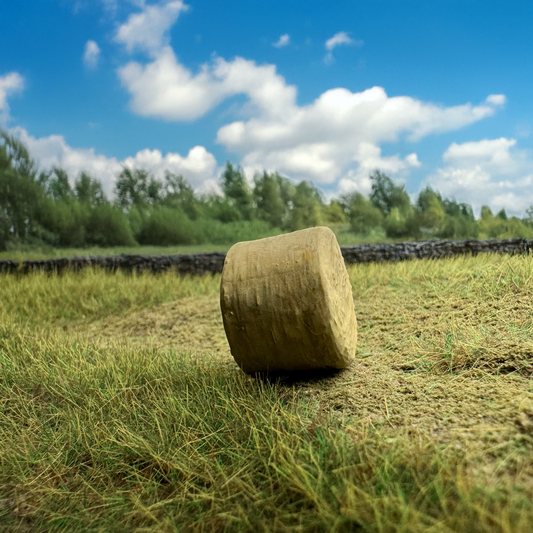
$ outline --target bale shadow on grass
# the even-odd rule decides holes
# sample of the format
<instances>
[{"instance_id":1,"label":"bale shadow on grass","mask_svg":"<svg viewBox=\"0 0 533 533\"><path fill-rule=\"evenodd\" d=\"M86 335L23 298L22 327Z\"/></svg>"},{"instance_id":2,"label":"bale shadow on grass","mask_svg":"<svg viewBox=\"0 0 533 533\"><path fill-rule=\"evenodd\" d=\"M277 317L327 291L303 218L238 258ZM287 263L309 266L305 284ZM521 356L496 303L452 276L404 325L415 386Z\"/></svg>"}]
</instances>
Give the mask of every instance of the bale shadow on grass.
<instances>
[{"instance_id":1,"label":"bale shadow on grass","mask_svg":"<svg viewBox=\"0 0 533 533\"><path fill-rule=\"evenodd\" d=\"M315 383L335 377L347 369L340 369L328 367L327 368L304 370L282 371L271 372L267 371L263 372L246 373L251 377L264 382L284 386L292 386L302 384L306 384Z\"/></svg>"}]
</instances>

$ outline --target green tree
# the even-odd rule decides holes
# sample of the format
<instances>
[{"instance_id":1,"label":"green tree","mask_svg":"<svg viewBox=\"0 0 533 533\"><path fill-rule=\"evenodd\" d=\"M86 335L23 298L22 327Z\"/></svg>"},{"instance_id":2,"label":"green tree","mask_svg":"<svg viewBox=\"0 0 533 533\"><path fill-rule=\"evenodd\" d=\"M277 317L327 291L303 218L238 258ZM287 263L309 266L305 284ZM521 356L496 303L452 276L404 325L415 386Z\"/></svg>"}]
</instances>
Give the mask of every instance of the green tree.
<instances>
[{"instance_id":1,"label":"green tree","mask_svg":"<svg viewBox=\"0 0 533 533\"><path fill-rule=\"evenodd\" d=\"M495 217L489 207L484 205L481 209L481 214L479 224L480 231L482 238L495 239L505 232L506 226L505 221L500 217Z\"/></svg>"},{"instance_id":2,"label":"green tree","mask_svg":"<svg viewBox=\"0 0 533 533\"><path fill-rule=\"evenodd\" d=\"M38 176L35 164L26 148L18 138L0 130L0 249L4 249L9 241L25 242L32 239L38 240L47 233L39 222L46 208L45 193Z\"/></svg>"},{"instance_id":3,"label":"green tree","mask_svg":"<svg viewBox=\"0 0 533 533\"><path fill-rule=\"evenodd\" d=\"M444 226L447 214L445 210L441 195L437 192L433 191L430 187L421 191L416 202L416 208L420 230L423 235L432 236L440 234Z\"/></svg>"},{"instance_id":4,"label":"green tree","mask_svg":"<svg viewBox=\"0 0 533 533\"><path fill-rule=\"evenodd\" d=\"M147 192L147 202L152 205L156 205L160 204L162 200L162 196L163 184L159 181L154 178L155 177L150 176L148 183Z\"/></svg>"},{"instance_id":5,"label":"green tree","mask_svg":"<svg viewBox=\"0 0 533 533\"><path fill-rule=\"evenodd\" d=\"M161 194L163 185L159 182L145 169L130 169L125 166L117 178L115 185L115 190L119 205L125 208L135 206L140 209L145 208L150 205L161 203Z\"/></svg>"},{"instance_id":6,"label":"green tree","mask_svg":"<svg viewBox=\"0 0 533 533\"><path fill-rule=\"evenodd\" d=\"M480 216L481 220L485 220L488 221L492 220L494 216L491 210L488 206L484 205L483 205L481 209Z\"/></svg>"},{"instance_id":7,"label":"green tree","mask_svg":"<svg viewBox=\"0 0 533 533\"><path fill-rule=\"evenodd\" d=\"M444 199L443 203L446 214L455 217L463 217L468 220L474 222L475 218L472 207L468 204L464 203L459 203L454 199Z\"/></svg>"},{"instance_id":8,"label":"green tree","mask_svg":"<svg viewBox=\"0 0 533 533\"><path fill-rule=\"evenodd\" d=\"M244 220L251 220L253 213L253 197L252 192L241 169L236 168L228 161L221 177L221 183L223 192L230 205L236 208L237 211Z\"/></svg>"},{"instance_id":9,"label":"green tree","mask_svg":"<svg viewBox=\"0 0 533 533\"><path fill-rule=\"evenodd\" d=\"M385 218L384 225L387 236L393 238L398 238L417 237L420 231L419 219L414 211L410 198L403 185L396 185L390 177L378 170L376 170L369 176L372 184L370 199L375 206L379 209Z\"/></svg>"},{"instance_id":10,"label":"green tree","mask_svg":"<svg viewBox=\"0 0 533 533\"><path fill-rule=\"evenodd\" d=\"M291 198L294 196L294 187L287 179L282 177L278 173L270 174L265 171L262 175L256 176L254 180L255 184L253 191L253 197L259 218L266 221L273 227L281 228L285 226L289 216Z\"/></svg>"},{"instance_id":11,"label":"green tree","mask_svg":"<svg viewBox=\"0 0 533 533\"><path fill-rule=\"evenodd\" d=\"M0 130L0 145L2 148L2 159L0 163L0 168L11 168L21 175L29 176L35 179L37 175L37 169L34 161L31 157L25 145L15 136L9 134L3 130Z\"/></svg>"},{"instance_id":12,"label":"green tree","mask_svg":"<svg viewBox=\"0 0 533 533\"><path fill-rule=\"evenodd\" d=\"M85 227L89 213L80 203L75 200L55 200L50 206L50 210L46 217L45 224L46 228L55 236L53 244L60 247L82 247L86 245L86 231Z\"/></svg>"},{"instance_id":13,"label":"green tree","mask_svg":"<svg viewBox=\"0 0 533 533\"><path fill-rule=\"evenodd\" d=\"M482 238L494 239L501 238L533 238L533 229L527 223L522 221L516 217L508 217L504 209L501 209L495 217L488 206L483 206L481 210L481 216L479 222L479 230Z\"/></svg>"},{"instance_id":14,"label":"green tree","mask_svg":"<svg viewBox=\"0 0 533 533\"><path fill-rule=\"evenodd\" d=\"M157 207L152 210L143 220L138 239L141 244L147 244L163 246L185 244L194 244L196 240L194 224L179 208Z\"/></svg>"},{"instance_id":15,"label":"green tree","mask_svg":"<svg viewBox=\"0 0 533 533\"><path fill-rule=\"evenodd\" d=\"M523 221L525 224L531 227L533 227L533 204L526 209L526 213L524 218Z\"/></svg>"},{"instance_id":16,"label":"green tree","mask_svg":"<svg viewBox=\"0 0 533 533\"><path fill-rule=\"evenodd\" d=\"M137 243L134 238L133 233L128 220L128 216L118 207L106 202L92 207L87 220L85 237L87 245L94 245L103 247L114 246L135 246Z\"/></svg>"},{"instance_id":17,"label":"green tree","mask_svg":"<svg viewBox=\"0 0 533 533\"><path fill-rule=\"evenodd\" d=\"M533 239L533 229L517 217L511 217L506 219L505 232L499 235L499 238L522 238Z\"/></svg>"},{"instance_id":18,"label":"green tree","mask_svg":"<svg viewBox=\"0 0 533 533\"><path fill-rule=\"evenodd\" d=\"M184 177L167 171L165 174L165 179L163 187L163 205L170 207L175 207L181 209L191 219L195 219L200 215L199 202L192 187Z\"/></svg>"},{"instance_id":19,"label":"green tree","mask_svg":"<svg viewBox=\"0 0 533 533\"><path fill-rule=\"evenodd\" d=\"M384 225L387 236L394 239L411 237L412 233L408 223L409 221L397 207L393 207L392 209L386 217Z\"/></svg>"},{"instance_id":20,"label":"green tree","mask_svg":"<svg viewBox=\"0 0 533 533\"><path fill-rule=\"evenodd\" d=\"M60 167L54 166L52 173L46 174L46 178L42 175L41 182L46 184L46 191L49 196L56 201L67 201L74 198L74 192L71 187L68 175L66 171Z\"/></svg>"},{"instance_id":21,"label":"green tree","mask_svg":"<svg viewBox=\"0 0 533 533\"><path fill-rule=\"evenodd\" d=\"M288 222L288 229L292 231L320 225L324 223L323 209L324 203L319 192L313 184L302 180L295 188L290 215Z\"/></svg>"},{"instance_id":22,"label":"green tree","mask_svg":"<svg viewBox=\"0 0 533 533\"><path fill-rule=\"evenodd\" d=\"M101 184L97 179L94 179L85 172L81 172L78 178L75 182L74 189L74 193L78 201L82 204L93 206L101 205L107 202L107 200Z\"/></svg>"},{"instance_id":23,"label":"green tree","mask_svg":"<svg viewBox=\"0 0 533 533\"><path fill-rule=\"evenodd\" d=\"M506 213L505 209L502 208L497 214L496 216L502 220L506 221L507 219L508 221L508 217Z\"/></svg>"},{"instance_id":24,"label":"green tree","mask_svg":"<svg viewBox=\"0 0 533 533\"><path fill-rule=\"evenodd\" d=\"M43 224L54 236L54 245L62 247L82 247L86 245L86 225L89 214L89 206L79 202L74 189L71 187L69 177L66 171L56 165L51 172L41 176L41 182L44 186L48 197L52 202L47 202L48 208L43 218Z\"/></svg>"},{"instance_id":25,"label":"green tree","mask_svg":"<svg viewBox=\"0 0 533 533\"><path fill-rule=\"evenodd\" d=\"M328 205L324 207L324 215L327 223L335 224L346 223L346 215L344 211L343 207L339 201L333 200Z\"/></svg>"},{"instance_id":26,"label":"green tree","mask_svg":"<svg viewBox=\"0 0 533 533\"><path fill-rule=\"evenodd\" d=\"M242 221L242 214L230 199L214 194L209 194L201 197L201 204L203 215L207 218L211 218L223 223L230 223Z\"/></svg>"},{"instance_id":27,"label":"green tree","mask_svg":"<svg viewBox=\"0 0 533 533\"><path fill-rule=\"evenodd\" d=\"M347 203L348 217L351 229L354 233L366 236L378 227L382 226L384 219L382 212L377 208L371 200L366 198L361 193L354 193L343 200Z\"/></svg>"},{"instance_id":28,"label":"green tree","mask_svg":"<svg viewBox=\"0 0 533 533\"><path fill-rule=\"evenodd\" d=\"M392 209L397 208L403 217L407 217L412 209L410 197L406 191L404 185L396 185L390 177L377 169L370 176L371 184L371 190L370 199L375 206L380 210L385 217L391 213Z\"/></svg>"},{"instance_id":29,"label":"green tree","mask_svg":"<svg viewBox=\"0 0 533 533\"><path fill-rule=\"evenodd\" d=\"M468 204L464 203L459 203L454 199L443 199L443 204L446 216L438 237L450 239L454 238L458 239L477 238L479 234L479 226L475 218L472 207Z\"/></svg>"}]
</instances>

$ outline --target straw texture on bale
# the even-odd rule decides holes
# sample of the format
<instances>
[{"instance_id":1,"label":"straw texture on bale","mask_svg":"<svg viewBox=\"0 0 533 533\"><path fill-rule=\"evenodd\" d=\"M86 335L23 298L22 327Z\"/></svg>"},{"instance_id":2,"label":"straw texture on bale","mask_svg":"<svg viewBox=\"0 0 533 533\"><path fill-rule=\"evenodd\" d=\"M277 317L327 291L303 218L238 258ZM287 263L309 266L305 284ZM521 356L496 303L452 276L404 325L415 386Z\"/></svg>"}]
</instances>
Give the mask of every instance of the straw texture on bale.
<instances>
[{"instance_id":1,"label":"straw texture on bale","mask_svg":"<svg viewBox=\"0 0 533 533\"><path fill-rule=\"evenodd\" d=\"M246 372L270 372L332 368L345 368L354 360L357 337L357 325L350 283L339 245L333 232L327 227L317 227L279 236L235 244L227 253L221 278L220 299L224 327L234 360Z\"/></svg>"}]
</instances>

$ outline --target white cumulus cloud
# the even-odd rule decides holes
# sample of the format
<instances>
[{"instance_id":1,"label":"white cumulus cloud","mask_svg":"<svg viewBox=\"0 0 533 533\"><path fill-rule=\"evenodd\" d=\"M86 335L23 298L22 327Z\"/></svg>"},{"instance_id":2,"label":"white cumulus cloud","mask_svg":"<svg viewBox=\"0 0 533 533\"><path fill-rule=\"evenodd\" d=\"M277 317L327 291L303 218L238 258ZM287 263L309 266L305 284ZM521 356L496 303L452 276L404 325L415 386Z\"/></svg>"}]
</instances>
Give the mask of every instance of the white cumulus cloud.
<instances>
[{"instance_id":1,"label":"white cumulus cloud","mask_svg":"<svg viewBox=\"0 0 533 533\"><path fill-rule=\"evenodd\" d=\"M492 94L477 105L470 103L447 107L405 96L388 96L383 88L375 87L359 92L337 87L326 91L310 104L303 106L297 104L297 88L287 83L272 64L261 65L238 56L231 60L216 57L194 72L182 64L168 43L167 32L185 6L181 1L171 1L157 6L143 6L140 14L132 15L119 30L116 38L130 49L139 47L149 51L152 58L145 62L131 61L119 68L117 72L123 86L130 95L130 107L137 115L172 121L193 121L203 116L225 100L236 95L246 95L247 101L239 111L247 118L231 122L218 129L216 140L230 152L238 154L248 176L256 170L277 170L296 179L311 179L320 184L364 191L369 188L368 173L377 168L400 176L421 165L415 152L383 157L380 145L404 139L415 142L428 135L457 130L492 115L506 102L504 94ZM338 32L325 42L325 47L329 55L339 46L364 44L353 39L345 32ZM290 41L289 35L285 34L273 45L281 47Z\"/></svg>"},{"instance_id":2,"label":"white cumulus cloud","mask_svg":"<svg viewBox=\"0 0 533 533\"><path fill-rule=\"evenodd\" d=\"M502 94L491 94L486 98L486 102L493 105L504 105L506 102L506 96Z\"/></svg>"},{"instance_id":3,"label":"white cumulus cloud","mask_svg":"<svg viewBox=\"0 0 533 533\"><path fill-rule=\"evenodd\" d=\"M75 179L82 170L101 182L105 191L110 197L113 193L116 177L121 171L123 167L134 168L145 168L157 178L162 180L166 170L176 174L181 174L188 180L195 189L203 190L210 189L216 177L217 167L215 157L202 146L194 146L185 156L171 152L164 154L158 150L144 149L122 160L96 153L93 148L86 149L72 148L61 135L51 135L46 137L36 138L28 134L25 129L19 127L11 129L28 148L30 153L42 170L50 169L54 166L60 166L66 170L71 179Z\"/></svg>"},{"instance_id":4,"label":"white cumulus cloud","mask_svg":"<svg viewBox=\"0 0 533 533\"><path fill-rule=\"evenodd\" d=\"M8 96L22 91L24 87L24 79L18 72L12 72L0 77L0 123L5 122L9 119L9 115Z\"/></svg>"},{"instance_id":5,"label":"white cumulus cloud","mask_svg":"<svg viewBox=\"0 0 533 533\"><path fill-rule=\"evenodd\" d=\"M411 140L417 140L429 134L455 130L493 114L494 108L484 104L477 106L469 104L452 107L443 107L404 96L389 97L381 87L376 87L354 94L346 89L332 89L322 94L312 103L306 106L297 106L295 100L288 100L281 113L270 115L268 106L264 106L264 112L245 121L236 121L219 129L216 139L230 151L242 154L244 165L267 167L295 176L311 178L318 183L330 184L342 179L345 187L348 179L365 189L362 177L375 168L380 168L394 172L420 165L416 154L385 159L381 157L380 144L387 142L394 142L405 136Z\"/></svg>"},{"instance_id":6,"label":"white cumulus cloud","mask_svg":"<svg viewBox=\"0 0 533 533\"><path fill-rule=\"evenodd\" d=\"M524 212L533 202L533 161L530 152L516 148L516 140L503 137L498 139L487 139L459 144L453 142L443 154L444 165L426 179L424 185L430 185L447 197L454 197L471 204L478 213L482 205L489 205L495 213L504 207L508 214L522 216Z\"/></svg>"},{"instance_id":7,"label":"white cumulus cloud","mask_svg":"<svg viewBox=\"0 0 533 533\"><path fill-rule=\"evenodd\" d=\"M337 33L330 38L325 42L325 46L327 53L324 59L326 64L330 64L334 62L333 51L336 47L343 45L350 45L363 46L363 40L355 40L350 37L346 32L342 31Z\"/></svg>"},{"instance_id":8,"label":"white cumulus cloud","mask_svg":"<svg viewBox=\"0 0 533 533\"><path fill-rule=\"evenodd\" d=\"M325 46L328 51L332 51L336 47L340 45L352 44L354 42L352 38L351 39L346 32L342 31L337 33L330 38L326 41Z\"/></svg>"},{"instance_id":9,"label":"white cumulus cloud","mask_svg":"<svg viewBox=\"0 0 533 533\"><path fill-rule=\"evenodd\" d=\"M83 60L84 64L89 68L93 69L97 67L99 60L101 51L97 43L92 40L88 40L86 44L84 49Z\"/></svg>"},{"instance_id":10,"label":"white cumulus cloud","mask_svg":"<svg viewBox=\"0 0 533 533\"><path fill-rule=\"evenodd\" d=\"M202 116L225 99L236 94L247 94L252 103L261 108L270 107L272 114L292 104L295 97L295 88L287 86L283 78L277 74L274 65L258 66L253 62L238 58L229 62L219 58L210 65L204 65L200 72L193 74L178 61L171 47L164 47L154 61L145 65L133 61L119 69L118 73L123 85L132 96L131 107L138 115L160 118L166 120L193 120Z\"/></svg>"},{"instance_id":11,"label":"white cumulus cloud","mask_svg":"<svg viewBox=\"0 0 533 533\"><path fill-rule=\"evenodd\" d=\"M194 188L201 188L206 180L211 180L215 178L216 165L216 161L213 155L202 146L195 146L189 150L186 156L171 152L163 155L161 151L145 149L138 152L134 155L123 160L121 164L130 168L143 168L149 170L157 179L163 179L166 171L182 175L189 181Z\"/></svg>"},{"instance_id":12,"label":"white cumulus cloud","mask_svg":"<svg viewBox=\"0 0 533 533\"><path fill-rule=\"evenodd\" d=\"M381 157L381 144L403 138L414 142L430 134L453 131L493 115L505 96L491 97L479 105L467 104L446 107L404 96L389 97L382 87L374 87L361 92L352 92L341 87L326 91L308 106L298 106L296 87L287 84L274 65L263 65L238 57L230 61L218 57L194 73L181 64L170 46L162 48L149 63L130 62L118 70L122 84L131 96L130 107L139 115L173 121L194 120L204 115L224 100L234 95L243 94L249 99L241 111L249 118L232 122L220 128L217 134L217 142L228 150L241 156L241 161L247 172L264 169L277 170L297 179L310 179L323 184L342 183L344 188L352 186L367 189L367 173L375 168L400 174L420 165L416 153Z\"/></svg>"},{"instance_id":13,"label":"white cumulus cloud","mask_svg":"<svg viewBox=\"0 0 533 533\"><path fill-rule=\"evenodd\" d=\"M226 97L227 93L205 66L200 73L194 75L176 60L173 50L169 47L165 47L159 54L155 61L146 65L142 65L137 62L130 62L118 70L119 77L123 85L132 96L130 105L134 112L142 116L156 117L165 120L193 120L202 116Z\"/></svg>"},{"instance_id":14,"label":"white cumulus cloud","mask_svg":"<svg viewBox=\"0 0 533 533\"><path fill-rule=\"evenodd\" d=\"M279 38L277 42L273 43L273 46L277 48L281 48L287 46L290 42L290 38L289 34L284 34L279 37Z\"/></svg>"},{"instance_id":15,"label":"white cumulus cloud","mask_svg":"<svg viewBox=\"0 0 533 533\"><path fill-rule=\"evenodd\" d=\"M129 52L136 50L141 50L154 54L169 43L168 32L177 19L180 13L187 10L189 7L180 0L173 0L155 5L146 5L142 4L142 12L130 15L126 22L119 27L115 36L115 40L124 45Z\"/></svg>"}]
</instances>

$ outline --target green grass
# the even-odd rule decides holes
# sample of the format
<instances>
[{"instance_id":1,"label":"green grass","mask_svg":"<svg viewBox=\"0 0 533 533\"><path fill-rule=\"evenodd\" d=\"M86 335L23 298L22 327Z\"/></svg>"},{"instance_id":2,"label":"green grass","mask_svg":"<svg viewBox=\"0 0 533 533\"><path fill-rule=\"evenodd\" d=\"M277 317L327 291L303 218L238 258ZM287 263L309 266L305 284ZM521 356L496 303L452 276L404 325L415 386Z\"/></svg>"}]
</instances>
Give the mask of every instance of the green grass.
<instances>
[{"instance_id":1,"label":"green grass","mask_svg":"<svg viewBox=\"0 0 533 533\"><path fill-rule=\"evenodd\" d=\"M213 341L224 337L217 309L219 276L200 278L114 274L95 271L59 275L0 276L0 531L203 532L235 531L324 532L530 532L533 521L533 338L533 262L530 257L484 256L380 265L357 265L349 268L359 326L359 345L355 364L346 371L274 381L254 379L238 370L226 348ZM199 350L194 339L214 338Z\"/></svg>"},{"instance_id":2,"label":"green grass","mask_svg":"<svg viewBox=\"0 0 533 533\"><path fill-rule=\"evenodd\" d=\"M212 244L208 243L200 245L156 246L114 247L105 248L99 247L77 248L54 248L50 246L19 246L9 250L0 252L0 260L15 260L19 261L51 259L88 256L116 256L122 254L161 255L192 254L215 252L227 252L233 243L221 244ZM330 226L335 233L341 246L349 246L377 242L393 242L381 233L372 234L367 236L362 236L351 233L348 224L335 224Z\"/></svg>"},{"instance_id":3,"label":"green grass","mask_svg":"<svg viewBox=\"0 0 533 533\"><path fill-rule=\"evenodd\" d=\"M113 315L120 315L130 310L148 307L176 299L213 293L218 290L220 280L212 276L196 277L178 277L173 273L167 273L156 277L149 274L128 274L120 271L111 275L98 269L88 269L79 274L68 273L61 276L38 272L28 276L7 275L1 276L0 293L0 313L9 316L16 316L19 321L44 324L61 320L62 324L82 319L92 320Z\"/></svg>"},{"instance_id":4,"label":"green grass","mask_svg":"<svg viewBox=\"0 0 533 533\"><path fill-rule=\"evenodd\" d=\"M224 245L204 244L202 245L188 245L164 247L160 246L111 247L107 248L96 247L82 248L63 248L41 247L26 247L0 252L0 260L17 260L19 261L91 256L114 256L122 254L161 255L190 254L214 252L225 252L230 248L230 244Z\"/></svg>"}]
</instances>

